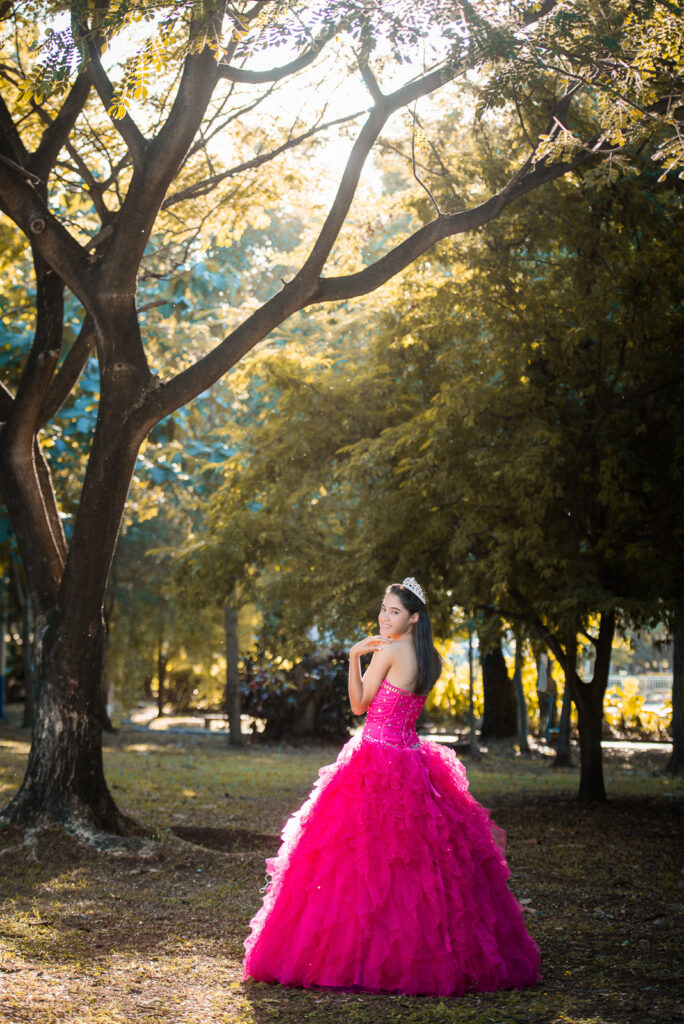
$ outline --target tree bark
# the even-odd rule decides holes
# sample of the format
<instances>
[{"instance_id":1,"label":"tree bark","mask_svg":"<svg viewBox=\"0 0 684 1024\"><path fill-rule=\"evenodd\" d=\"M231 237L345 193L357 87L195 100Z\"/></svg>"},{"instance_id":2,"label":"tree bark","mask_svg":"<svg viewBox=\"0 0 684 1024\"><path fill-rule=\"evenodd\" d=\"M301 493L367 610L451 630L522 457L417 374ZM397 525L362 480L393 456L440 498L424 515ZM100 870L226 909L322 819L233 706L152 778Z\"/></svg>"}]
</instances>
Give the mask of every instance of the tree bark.
<instances>
[{"instance_id":1,"label":"tree bark","mask_svg":"<svg viewBox=\"0 0 684 1024\"><path fill-rule=\"evenodd\" d=\"M4 719L4 708L6 677L6 637L8 625L7 618L7 577L3 574L0 578L0 720Z\"/></svg>"},{"instance_id":2,"label":"tree bark","mask_svg":"<svg viewBox=\"0 0 684 1024\"><path fill-rule=\"evenodd\" d=\"M668 773L680 775L684 775L684 662L682 645L684 641L684 605L680 604L675 607L673 626L673 679L672 702L672 731L673 747L672 754L666 767Z\"/></svg>"},{"instance_id":3,"label":"tree bark","mask_svg":"<svg viewBox=\"0 0 684 1024\"><path fill-rule=\"evenodd\" d=\"M225 647L226 655L226 670L225 703L229 726L228 740L229 746L243 746L243 740L241 725L241 686L238 665L239 652L238 645L238 616L233 596L224 606Z\"/></svg>"},{"instance_id":4,"label":"tree bark","mask_svg":"<svg viewBox=\"0 0 684 1024\"><path fill-rule=\"evenodd\" d=\"M571 767L572 761L570 738L570 721L572 704L573 682L576 677L577 641L575 632L571 631L568 635L566 641L566 660L564 668L564 674L565 678L561 713L559 725L558 740L554 762L554 767Z\"/></svg>"},{"instance_id":5,"label":"tree bark","mask_svg":"<svg viewBox=\"0 0 684 1024\"><path fill-rule=\"evenodd\" d=\"M601 740L603 721L603 703L607 684L615 625L615 613L611 611L601 613L599 634L595 644L596 654L593 677L589 683L582 682L575 671L573 683L573 698L577 707L580 742L580 784L578 797L581 802L605 802L607 798L604 783Z\"/></svg>"},{"instance_id":6,"label":"tree bark","mask_svg":"<svg viewBox=\"0 0 684 1024\"><path fill-rule=\"evenodd\" d=\"M36 616L34 663L40 689L26 775L20 788L2 814L2 820L33 827L53 820L82 835L87 833L140 834L140 827L120 812L107 788L102 761L102 702L106 632L103 611L106 587L121 519L141 439L125 435L126 410L139 398L129 373L124 372L104 383L101 405L67 561L54 602Z\"/></svg>"},{"instance_id":7,"label":"tree bark","mask_svg":"<svg viewBox=\"0 0 684 1024\"><path fill-rule=\"evenodd\" d=\"M34 670L34 665L32 635L32 610L30 594L25 592L22 607L22 653L25 687L25 696L22 726L26 728L32 728L35 721L35 708L36 704L35 693L36 680Z\"/></svg>"},{"instance_id":8,"label":"tree bark","mask_svg":"<svg viewBox=\"0 0 684 1024\"><path fill-rule=\"evenodd\" d=\"M484 696L484 711L481 738L503 738L515 736L517 732L517 703L513 682L508 674L503 653L500 644L486 653L480 655L482 671Z\"/></svg>"},{"instance_id":9,"label":"tree bark","mask_svg":"<svg viewBox=\"0 0 684 1024\"><path fill-rule=\"evenodd\" d=\"M104 623L100 615L86 624L66 615L59 622L49 627L42 645L40 680L41 687L28 766L22 785L3 816L13 823L34 825L56 820L73 829L103 831L119 834L131 831L133 823L121 814L110 795L104 778L101 735L101 684L104 666Z\"/></svg>"}]
</instances>

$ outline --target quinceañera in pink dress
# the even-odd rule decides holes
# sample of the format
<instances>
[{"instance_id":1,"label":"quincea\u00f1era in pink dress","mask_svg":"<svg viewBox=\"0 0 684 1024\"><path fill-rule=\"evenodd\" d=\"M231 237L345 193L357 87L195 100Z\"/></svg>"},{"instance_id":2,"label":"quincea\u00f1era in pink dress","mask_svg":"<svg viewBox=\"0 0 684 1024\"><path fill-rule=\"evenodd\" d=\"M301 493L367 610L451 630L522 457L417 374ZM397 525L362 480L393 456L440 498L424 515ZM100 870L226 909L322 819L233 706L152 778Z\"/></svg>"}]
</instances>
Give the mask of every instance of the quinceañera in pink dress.
<instances>
[{"instance_id":1,"label":"quincea\u00f1era in pink dress","mask_svg":"<svg viewBox=\"0 0 684 1024\"><path fill-rule=\"evenodd\" d=\"M539 951L524 926L521 908L506 884L510 873L502 851L504 832L491 823L488 812L470 795L464 768L450 749L418 737L415 724L427 697L382 681L370 705L363 732L347 742L333 765L322 767L310 797L284 826L279 854L266 862L270 882L245 944L244 978L308 987L315 986L445 996L534 985L539 979Z\"/></svg>"}]
</instances>

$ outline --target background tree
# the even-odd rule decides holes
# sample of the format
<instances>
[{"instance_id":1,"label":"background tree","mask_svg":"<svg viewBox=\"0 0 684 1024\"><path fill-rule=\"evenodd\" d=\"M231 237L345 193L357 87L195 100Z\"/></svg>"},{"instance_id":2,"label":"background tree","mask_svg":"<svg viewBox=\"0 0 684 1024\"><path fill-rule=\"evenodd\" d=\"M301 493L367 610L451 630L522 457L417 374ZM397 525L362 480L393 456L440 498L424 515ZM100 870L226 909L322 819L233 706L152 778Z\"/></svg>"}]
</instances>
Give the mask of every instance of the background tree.
<instances>
[{"instance_id":1,"label":"background tree","mask_svg":"<svg viewBox=\"0 0 684 1024\"><path fill-rule=\"evenodd\" d=\"M104 595L123 511L141 444L159 422L208 388L271 331L307 305L359 296L382 285L439 240L483 226L540 185L605 156L616 156L629 141L658 133L660 162L677 162L679 77L673 52L680 30L668 4L520 3L512 13L496 4L322 3L191 4L158 7L133 56L118 70L103 63L104 48L145 22L146 10L138 5L46 3L27 8L9 3L2 8L2 98L0 104L0 212L29 241L35 276L35 330L17 382L1 392L0 484L21 553L36 619L37 717L26 777L4 817L17 823L56 818L68 824L120 832L131 828L107 791L102 768L99 712L105 652ZM274 139L264 132L265 149L226 167L211 142L227 131L236 152L251 139L249 117L276 90L271 87L295 75L325 74L343 57L350 59L371 100L332 199L313 218L295 274L281 286L274 280L266 300L225 316L225 329L199 352L183 353L163 367L151 361L137 299L138 283L157 230L191 259L216 188L215 207L230 208L237 180L261 210L291 185L285 177L274 191L270 171L262 190L255 188L252 173L321 130L325 113L314 105L306 126L296 122ZM501 163L514 173L484 200L445 212L431 209L427 220L368 266L357 271L338 265L334 250L351 207L364 164L390 117L476 69L490 82L485 108L528 87L538 120L523 125L516 146ZM64 532L42 432L70 393L92 353L98 361L97 413L70 536ZM85 313L73 343L63 335L70 295ZM428 68L417 75L407 60L426 39L434 40ZM180 269L162 245L151 257L161 274ZM386 40L396 64L383 75L376 64ZM42 63L34 61L46 25Z\"/></svg>"},{"instance_id":2,"label":"background tree","mask_svg":"<svg viewBox=\"0 0 684 1024\"><path fill-rule=\"evenodd\" d=\"M278 353L261 364L265 392L280 395L226 475L228 483L210 502L202 534L188 550L185 569L201 581L210 566L242 576L244 593L272 610L263 630L274 646L291 640L305 650L307 627L342 637L373 616L375 581L413 572L432 582L438 628L448 629L451 604L474 605L525 624L543 638L562 665L579 710L582 747L581 797L604 799L600 744L603 703L615 626L658 621L675 600L682 562L680 525L682 348L679 194L676 182L658 182L645 160L639 177L618 173L603 181L581 178L548 188L537 207L531 201L414 274L388 314L378 318L377 338L348 339L310 362ZM574 658L578 633L596 649L592 679L580 680ZM307 581L319 578L328 580L324 593Z\"/></svg>"}]
</instances>

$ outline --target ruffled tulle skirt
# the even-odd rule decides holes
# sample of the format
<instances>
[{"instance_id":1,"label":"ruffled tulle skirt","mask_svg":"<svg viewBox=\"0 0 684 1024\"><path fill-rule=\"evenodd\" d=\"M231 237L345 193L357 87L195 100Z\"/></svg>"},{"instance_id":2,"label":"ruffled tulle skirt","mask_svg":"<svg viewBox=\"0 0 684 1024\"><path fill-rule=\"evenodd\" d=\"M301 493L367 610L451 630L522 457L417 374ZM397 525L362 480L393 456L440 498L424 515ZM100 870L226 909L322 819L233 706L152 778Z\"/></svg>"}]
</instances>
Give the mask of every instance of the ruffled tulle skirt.
<instances>
[{"instance_id":1,"label":"ruffled tulle skirt","mask_svg":"<svg viewBox=\"0 0 684 1024\"><path fill-rule=\"evenodd\" d=\"M278 856L265 862L270 881L245 943L244 978L308 987L315 986L444 996L533 985L539 980L539 951L523 924L521 908L507 886L509 870L501 850L501 832L490 821L488 812L470 796L464 769L452 751L422 739L417 748L395 748L357 736L346 744L334 765L324 766L309 798L286 823Z\"/></svg>"}]
</instances>

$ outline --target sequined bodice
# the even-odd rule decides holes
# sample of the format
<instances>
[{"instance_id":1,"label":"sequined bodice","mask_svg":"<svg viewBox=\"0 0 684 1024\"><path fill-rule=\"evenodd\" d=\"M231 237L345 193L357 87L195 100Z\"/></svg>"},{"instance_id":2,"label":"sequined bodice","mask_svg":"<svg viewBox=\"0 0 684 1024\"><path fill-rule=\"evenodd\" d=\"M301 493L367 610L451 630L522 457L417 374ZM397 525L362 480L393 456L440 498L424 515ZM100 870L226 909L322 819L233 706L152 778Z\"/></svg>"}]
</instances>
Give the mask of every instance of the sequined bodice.
<instances>
[{"instance_id":1,"label":"sequined bodice","mask_svg":"<svg viewBox=\"0 0 684 1024\"><path fill-rule=\"evenodd\" d=\"M415 725L426 699L425 695L417 695L401 689L383 681L368 711L363 733L363 739L395 747L418 747L419 743Z\"/></svg>"}]
</instances>

